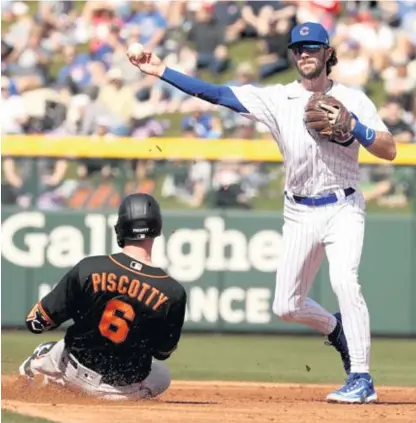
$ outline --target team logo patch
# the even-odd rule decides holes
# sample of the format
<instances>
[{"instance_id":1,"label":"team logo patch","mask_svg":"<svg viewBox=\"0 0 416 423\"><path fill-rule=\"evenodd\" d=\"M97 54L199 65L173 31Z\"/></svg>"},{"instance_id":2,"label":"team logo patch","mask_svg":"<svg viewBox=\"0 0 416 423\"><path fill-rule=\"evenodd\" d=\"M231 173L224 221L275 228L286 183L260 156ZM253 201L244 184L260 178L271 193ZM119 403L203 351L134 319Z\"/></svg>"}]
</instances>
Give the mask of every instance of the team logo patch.
<instances>
[{"instance_id":1,"label":"team logo patch","mask_svg":"<svg viewBox=\"0 0 416 423\"><path fill-rule=\"evenodd\" d=\"M310 31L309 27L305 26L301 27L299 31L300 35L305 36L309 34L309 29Z\"/></svg>"}]
</instances>

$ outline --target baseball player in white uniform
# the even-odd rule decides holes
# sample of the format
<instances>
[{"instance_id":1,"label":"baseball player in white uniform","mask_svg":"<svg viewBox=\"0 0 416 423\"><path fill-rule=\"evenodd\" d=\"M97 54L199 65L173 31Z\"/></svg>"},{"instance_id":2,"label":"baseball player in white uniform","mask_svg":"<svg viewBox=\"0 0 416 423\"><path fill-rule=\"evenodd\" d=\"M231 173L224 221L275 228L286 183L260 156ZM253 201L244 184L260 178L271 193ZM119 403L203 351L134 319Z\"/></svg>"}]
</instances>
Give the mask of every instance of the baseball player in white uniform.
<instances>
[{"instance_id":1,"label":"baseball player in white uniform","mask_svg":"<svg viewBox=\"0 0 416 423\"><path fill-rule=\"evenodd\" d=\"M127 53L131 63L147 74L154 75L183 91L207 101L227 107L249 118L265 124L271 132L284 158L285 174L285 193L283 239L284 248L277 272L273 312L283 320L303 324L327 336L329 342L340 354L348 377L344 386L328 395L327 400L331 402L356 403L368 403L376 401L377 397L370 371L370 334L369 313L358 282L358 270L363 246L365 206L363 195L358 191L359 177L358 153L361 145L377 157L392 161L396 156L395 142L379 117L373 103L363 92L334 82L329 77L331 69L337 62L335 50L330 47L328 33L320 24L308 22L297 26L292 30L289 47L292 60L300 75L300 79L286 85L279 84L266 87L255 87L251 85L232 87L211 84L170 69L152 52L141 50ZM305 106L316 91L332 96L341 103L339 108L321 103L331 124L342 124L343 128L331 139L315 139L304 123ZM332 314L307 296L322 261L324 253L328 257L331 286L337 297L341 313Z\"/></svg>"}]
</instances>

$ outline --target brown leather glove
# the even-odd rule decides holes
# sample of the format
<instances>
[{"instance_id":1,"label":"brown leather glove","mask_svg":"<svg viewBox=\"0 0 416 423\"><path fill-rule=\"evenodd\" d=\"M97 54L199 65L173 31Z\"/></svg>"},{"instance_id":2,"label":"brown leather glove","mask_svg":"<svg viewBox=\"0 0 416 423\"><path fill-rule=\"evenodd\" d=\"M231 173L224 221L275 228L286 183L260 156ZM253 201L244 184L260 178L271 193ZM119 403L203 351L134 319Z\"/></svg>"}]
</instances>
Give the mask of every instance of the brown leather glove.
<instances>
[{"instance_id":1,"label":"brown leather glove","mask_svg":"<svg viewBox=\"0 0 416 423\"><path fill-rule=\"evenodd\" d=\"M342 103L333 97L322 93L314 93L310 98L305 108L304 119L304 123L310 135L317 140L322 140L335 141L341 143L347 142L352 138L351 125L352 116ZM338 111L337 116L334 122L331 122L328 116L329 112L320 106L323 104L336 108Z\"/></svg>"}]
</instances>

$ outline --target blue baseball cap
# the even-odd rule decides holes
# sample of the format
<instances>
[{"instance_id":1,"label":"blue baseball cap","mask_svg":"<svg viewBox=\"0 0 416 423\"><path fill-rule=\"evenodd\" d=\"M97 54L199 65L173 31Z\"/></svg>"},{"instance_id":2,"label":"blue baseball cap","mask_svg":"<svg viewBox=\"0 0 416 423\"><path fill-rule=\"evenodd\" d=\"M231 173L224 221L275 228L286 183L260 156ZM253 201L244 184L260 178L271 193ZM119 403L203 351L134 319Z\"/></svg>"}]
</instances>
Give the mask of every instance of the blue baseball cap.
<instances>
[{"instance_id":1,"label":"blue baseball cap","mask_svg":"<svg viewBox=\"0 0 416 423\"><path fill-rule=\"evenodd\" d=\"M312 43L326 45L324 46L329 47L329 36L327 31L321 24L317 23L309 22L305 22L307 23L300 24L294 27L291 32L291 39L288 48L292 48L296 44Z\"/></svg>"}]
</instances>

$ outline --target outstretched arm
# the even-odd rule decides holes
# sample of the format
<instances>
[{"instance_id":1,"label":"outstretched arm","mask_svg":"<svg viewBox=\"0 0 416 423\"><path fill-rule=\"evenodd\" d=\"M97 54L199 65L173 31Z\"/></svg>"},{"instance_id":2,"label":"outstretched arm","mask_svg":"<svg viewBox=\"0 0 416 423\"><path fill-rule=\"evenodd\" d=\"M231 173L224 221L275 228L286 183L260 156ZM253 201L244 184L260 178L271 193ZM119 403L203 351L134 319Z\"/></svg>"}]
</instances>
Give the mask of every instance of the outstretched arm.
<instances>
[{"instance_id":1,"label":"outstretched arm","mask_svg":"<svg viewBox=\"0 0 416 423\"><path fill-rule=\"evenodd\" d=\"M174 86L187 94L200 98L211 103L227 107L236 112L243 113L248 113L247 109L243 106L229 87L224 85L215 85L181 73L170 68L166 67L161 77L162 80Z\"/></svg>"},{"instance_id":2,"label":"outstretched arm","mask_svg":"<svg viewBox=\"0 0 416 423\"><path fill-rule=\"evenodd\" d=\"M261 88L250 84L233 87L212 84L182 73L167 67L163 62L155 53L145 50L142 45L137 43L130 46L127 52L127 55L131 64L140 69L143 73L155 76L174 86L187 94L200 98L213 104L224 106L252 120L260 122L273 129L278 132L277 115L277 108L281 106L287 99L281 84Z\"/></svg>"},{"instance_id":3,"label":"outstretched arm","mask_svg":"<svg viewBox=\"0 0 416 423\"><path fill-rule=\"evenodd\" d=\"M154 52L146 51L142 45L137 43L130 46L127 55L130 62L146 74L155 76L174 86L187 94L198 97L211 103L224 106L241 113L246 113L247 111L230 88L224 85L218 85L212 84L174 70L166 66L162 60Z\"/></svg>"}]
</instances>

